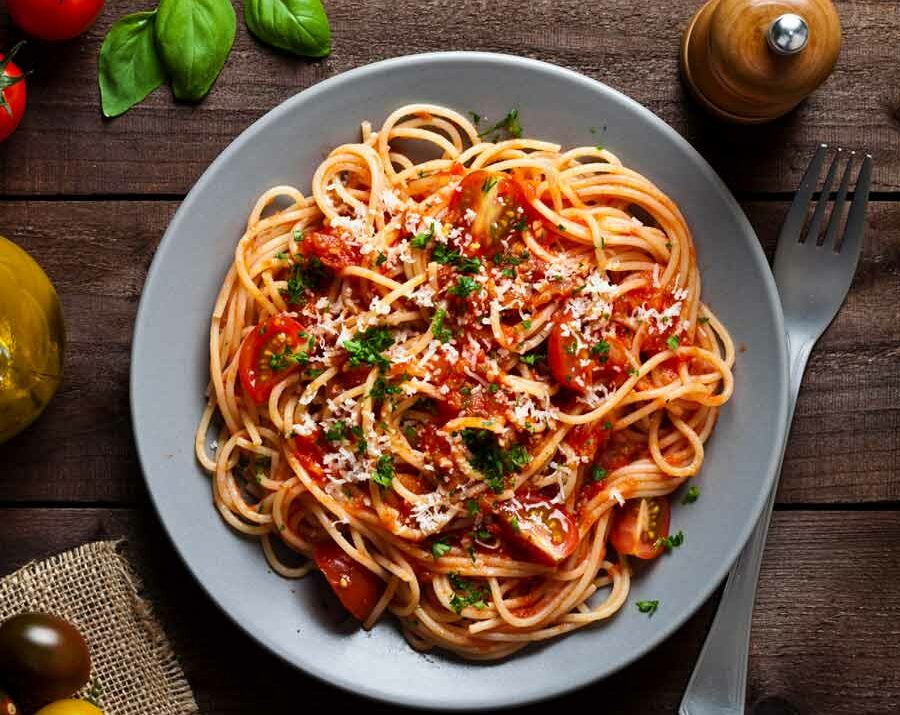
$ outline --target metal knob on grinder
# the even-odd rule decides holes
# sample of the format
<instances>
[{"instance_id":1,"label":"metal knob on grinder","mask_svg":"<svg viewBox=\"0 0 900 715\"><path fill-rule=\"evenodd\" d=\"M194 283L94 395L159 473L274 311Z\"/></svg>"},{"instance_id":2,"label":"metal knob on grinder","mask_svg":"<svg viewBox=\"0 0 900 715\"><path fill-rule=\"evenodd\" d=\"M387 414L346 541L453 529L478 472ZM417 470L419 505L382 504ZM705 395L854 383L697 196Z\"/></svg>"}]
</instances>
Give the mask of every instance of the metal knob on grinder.
<instances>
[{"instance_id":1,"label":"metal knob on grinder","mask_svg":"<svg viewBox=\"0 0 900 715\"><path fill-rule=\"evenodd\" d=\"M737 123L759 123L771 120L790 111L823 82L833 70L840 50L841 30L838 15L831 0L709 0L692 18L682 42L681 63L684 80L696 98L714 114Z\"/></svg>"}]
</instances>

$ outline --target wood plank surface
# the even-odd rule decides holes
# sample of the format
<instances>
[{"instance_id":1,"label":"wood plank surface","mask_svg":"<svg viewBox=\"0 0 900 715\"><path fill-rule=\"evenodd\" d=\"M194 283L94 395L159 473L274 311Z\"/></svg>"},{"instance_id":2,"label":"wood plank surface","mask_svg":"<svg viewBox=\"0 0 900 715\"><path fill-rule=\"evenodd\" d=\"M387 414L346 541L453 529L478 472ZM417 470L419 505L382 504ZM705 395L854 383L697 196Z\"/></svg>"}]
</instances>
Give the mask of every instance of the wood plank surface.
<instances>
[{"instance_id":1,"label":"wood plank surface","mask_svg":"<svg viewBox=\"0 0 900 715\"><path fill-rule=\"evenodd\" d=\"M795 511L776 514L763 565L751 644L748 705L753 713L890 714L900 709L900 567L900 517L897 512ZM296 706L302 700L304 710L334 702L336 691L307 677L269 655L236 628L209 601L186 571L151 513L129 509L23 509L0 510L0 573L7 573L26 562L97 539L127 537L127 550L144 580L147 591L182 660L202 711L224 715L253 714ZM602 703L604 713L674 713L714 612L714 598L657 650L611 678L574 695L527 709L536 713L585 701ZM390 709L340 695L341 704L386 712ZM688 550L680 550L675 558L690 559Z\"/></svg>"},{"instance_id":2,"label":"wood plank surface","mask_svg":"<svg viewBox=\"0 0 900 715\"><path fill-rule=\"evenodd\" d=\"M732 128L708 117L688 97L679 80L677 59L680 38L699 0L672 0L654 11L650 4L613 0L598 4L572 0L524 4L515 0L472 3L405 0L360 3L354 0L327 0L334 37L334 55L322 61L306 61L273 52L253 40L240 20L235 47L212 93L199 105L176 103L165 88L118 120L102 119L96 82L96 58L105 33L118 17L153 5L142 0L111 2L95 26L75 42L49 46L33 43L22 55L22 65L36 72L29 80L29 109L15 137L0 146L0 195L184 194L216 155L242 130L278 103L325 78L379 59L419 52L447 50L489 50L538 58L578 70L632 96L670 123L702 152L736 192L793 191L816 144L825 141L876 155L875 189L900 192L900 64L897 60L897 28L900 24L900 3L896 0L843 0L836 2L843 24L844 46L833 76L797 110L770 125ZM18 36L4 12L0 16L0 48L9 46Z\"/></svg>"},{"instance_id":3,"label":"wood plank surface","mask_svg":"<svg viewBox=\"0 0 900 715\"><path fill-rule=\"evenodd\" d=\"M166 201L102 202L0 201L0 225L14 227L9 237L37 256L59 289L69 332L69 349L63 388L37 426L0 448L0 499L6 503L36 501L138 502L145 495L133 447L128 404L129 351L134 318L144 277L159 239L178 203ZM896 238L900 231L900 203L875 202L869 211L867 241L858 276L845 306L812 355L788 449L780 500L792 503L897 502L900 498L900 325L900 251ZM783 203L749 202L744 206L770 256L787 205Z\"/></svg>"}]
</instances>

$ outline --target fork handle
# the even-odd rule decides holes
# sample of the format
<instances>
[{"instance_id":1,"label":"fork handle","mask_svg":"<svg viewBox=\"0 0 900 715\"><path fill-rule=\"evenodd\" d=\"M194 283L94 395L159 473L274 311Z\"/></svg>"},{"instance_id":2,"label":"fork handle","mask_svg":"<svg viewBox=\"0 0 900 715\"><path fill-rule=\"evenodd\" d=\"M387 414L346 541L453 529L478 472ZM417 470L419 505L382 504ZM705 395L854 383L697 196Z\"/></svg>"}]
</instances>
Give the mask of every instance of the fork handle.
<instances>
[{"instance_id":1,"label":"fork handle","mask_svg":"<svg viewBox=\"0 0 900 715\"><path fill-rule=\"evenodd\" d=\"M753 610L763 552L778 485L777 477L764 509L749 539L731 570L714 620L688 685L679 709L679 715L742 715L745 711L748 652ZM790 370L787 428L789 432L804 371L815 340L811 338L796 338L792 341L788 335ZM778 463L779 476L787 441L786 434Z\"/></svg>"}]
</instances>

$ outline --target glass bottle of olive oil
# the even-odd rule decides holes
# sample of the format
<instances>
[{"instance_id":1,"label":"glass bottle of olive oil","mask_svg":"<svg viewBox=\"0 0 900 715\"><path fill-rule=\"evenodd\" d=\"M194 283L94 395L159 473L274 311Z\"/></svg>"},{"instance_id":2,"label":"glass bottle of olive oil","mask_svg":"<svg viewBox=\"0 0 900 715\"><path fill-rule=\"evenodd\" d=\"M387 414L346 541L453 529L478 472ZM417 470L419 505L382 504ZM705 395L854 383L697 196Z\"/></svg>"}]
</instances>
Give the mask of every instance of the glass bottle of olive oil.
<instances>
[{"instance_id":1,"label":"glass bottle of olive oil","mask_svg":"<svg viewBox=\"0 0 900 715\"><path fill-rule=\"evenodd\" d=\"M37 418L55 393L61 381L65 340L64 323L58 296L49 278L27 252L0 236L0 444L22 430Z\"/></svg>"}]
</instances>

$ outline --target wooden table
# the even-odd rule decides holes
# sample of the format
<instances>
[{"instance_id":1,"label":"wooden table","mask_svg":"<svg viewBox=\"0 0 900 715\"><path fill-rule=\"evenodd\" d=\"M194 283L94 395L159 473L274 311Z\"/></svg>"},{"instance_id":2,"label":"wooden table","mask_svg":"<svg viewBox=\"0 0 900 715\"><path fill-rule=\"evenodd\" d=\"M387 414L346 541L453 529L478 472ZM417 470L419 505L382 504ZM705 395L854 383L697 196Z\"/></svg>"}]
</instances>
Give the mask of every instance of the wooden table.
<instances>
[{"instance_id":1,"label":"wooden table","mask_svg":"<svg viewBox=\"0 0 900 715\"><path fill-rule=\"evenodd\" d=\"M791 194L818 141L870 152L877 158L863 259L846 306L814 351L798 405L761 579L751 646L748 704L757 713L900 713L900 50L900 2L894 0L839 1L845 44L833 77L798 110L771 125L754 128L722 127L689 102L676 74L678 39L696 5L695 0L670 0L656 10L631 0L450 3L435 0L376 2L326 0L334 34L334 54L324 61L308 62L273 53L251 39L242 23L230 58L212 93L199 105L176 104L165 89L114 122L100 118L95 61L105 32L117 16L153 5L151 1L111 1L97 25L79 40L50 48L33 44L20 63L33 70L26 117L15 136L0 147L0 230L38 258L59 289L70 335L65 384L44 416L30 430L0 448L0 575L34 559L95 539L123 536L182 659L203 713L260 713L291 704L301 709L354 699L296 672L259 648L211 604L181 564L150 507L136 457L127 408L130 335L143 280L161 235L186 192L212 159L245 127L279 102L329 76L385 57L432 50L479 49L526 55L573 68L625 92L669 122L702 152L738 196L769 255ZM654 653L585 693L607 712L641 713L674 712L714 612L714 598ZM8 48L17 37L4 12L0 20L0 47Z\"/></svg>"}]
</instances>

